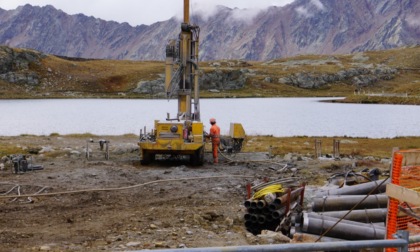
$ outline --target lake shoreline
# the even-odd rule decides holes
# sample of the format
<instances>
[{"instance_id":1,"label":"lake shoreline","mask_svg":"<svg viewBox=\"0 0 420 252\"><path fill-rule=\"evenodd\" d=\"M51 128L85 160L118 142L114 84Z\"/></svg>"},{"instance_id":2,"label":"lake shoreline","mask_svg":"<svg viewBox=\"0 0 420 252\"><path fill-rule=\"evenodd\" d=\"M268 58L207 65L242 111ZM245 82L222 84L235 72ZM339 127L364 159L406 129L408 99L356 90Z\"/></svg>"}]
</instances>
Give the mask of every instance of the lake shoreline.
<instances>
[{"instance_id":1,"label":"lake shoreline","mask_svg":"<svg viewBox=\"0 0 420 252\"><path fill-rule=\"evenodd\" d=\"M330 98L330 100L324 100L319 102L343 103L350 104L376 104L399 105L420 105L420 97L407 97L403 98L399 97L383 97L361 96L350 96L346 97L326 96L244 96L228 95L230 96L222 95L205 95L199 98L202 99L243 99L254 98L258 99L273 98ZM0 100L48 100L61 99L65 100L70 99L104 99L119 100L117 99L126 100L134 99L143 100L168 100L164 97L148 97L144 95L132 95L126 96L115 94L116 95L102 96L84 96L78 97L56 96L41 97L37 96L20 96L22 97L17 96L12 98L8 98L0 96Z\"/></svg>"},{"instance_id":2,"label":"lake shoreline","mask_svg":"<svg viewBox=\"0 0 420 252\"><path fill-rule=\"evenodd\" d=\"M351 158L372 156L372 160L380 161L383 158L389 158L392 154L392 150L397 147L400 149L420 149L420 136L387 138L382 138L378 139L374 138L346 137L312 137L306 136L282 137L247 135L241 152L270 152L274 155L278 155L282 157L290 153L313 157L315 150L315 141L321 141L322 145L322 155L327 156L331 156L333 152L333 147L334 141L339 141L340 147L341 157L352 157ZM43 147L44 152L50 152L47 150L58 150L54 143L59 143L64 146L69 142L79 142L78 147L85 147L87 142L93 141L93 146L100 139L104 139L110 141L110 145L114 148L116 143L123 142L131 146L130 152L137 148L139 136L134 134L114 135L98 135L86 133L82 134L76 134L62 135L54 133L49 135L31 135L25 134L17 136L0 136L0 157L19 153L24 154L39 153ZM42 147L37 150L33 148L42 142ZM210 143L205 144L210 149Z\"/></svg>"}]
</instances>

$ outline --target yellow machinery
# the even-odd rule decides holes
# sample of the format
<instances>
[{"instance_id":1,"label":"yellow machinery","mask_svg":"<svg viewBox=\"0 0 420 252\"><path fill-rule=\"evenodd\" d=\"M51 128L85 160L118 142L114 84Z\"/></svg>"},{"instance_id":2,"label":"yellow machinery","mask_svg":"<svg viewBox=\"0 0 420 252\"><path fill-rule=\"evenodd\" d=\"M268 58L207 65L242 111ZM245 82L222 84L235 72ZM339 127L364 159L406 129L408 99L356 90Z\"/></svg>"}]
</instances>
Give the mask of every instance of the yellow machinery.
<instances>
[{"instance_id":1,"label":"yellow machinery","mask_svg":"<svg viewBox=\"0 0 420 252\"><path fill-rule=\"evenodd\" d=\"M141 132L139 144L142 157L141 161L143 165L154 161L156 154L185 155L189 155L192 165L202 165L204 160L205 133L203 124L200 120L199 97L198 68L199 26L189 24L189 0L184 0L184 18L178 40L170 40L166 47L165 88L168 100L176 93L178 98L178 111L176 117L172 118L168 115L165 121L155 121L152 133ZM241 124L240 128L244 134Z\"/></svg>"}]
</instances>

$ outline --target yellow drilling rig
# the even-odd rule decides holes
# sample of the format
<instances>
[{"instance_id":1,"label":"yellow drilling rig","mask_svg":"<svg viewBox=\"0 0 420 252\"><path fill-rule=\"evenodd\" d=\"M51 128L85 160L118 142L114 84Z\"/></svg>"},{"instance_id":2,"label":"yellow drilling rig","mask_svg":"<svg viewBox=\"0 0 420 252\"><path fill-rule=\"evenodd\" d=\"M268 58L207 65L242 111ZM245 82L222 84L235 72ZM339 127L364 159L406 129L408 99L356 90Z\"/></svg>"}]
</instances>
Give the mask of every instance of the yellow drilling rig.
<instances>
[{"instance_id":1,"label":"yellow drilling rig","mask_svg":"<svg viewBox=\"0 0 420 252\"><path fill-rule=\"evenodd\" d=\"M205 133L203 124L200 120L198 69L199 38L200 28L196 25L190 24L189 9L189 0L184 0L184 19L181 25L181 31L177 40L170 40L166 47L165 84L165 88L168 100L177 93L178 101L178 111L176 117L172 118L168 114L165 121L155 120L154 129L149 133L140 131L140 138L139 145L141 152L141 164L148 164L155 160L156 154L184 155L188 155L193 165L202 165L204 161ZM235 123L231 125L230 135L236 145L236 149L238 149L238 143L242 144L245 134L241 124Z\"/></svg>"}]
</instances>

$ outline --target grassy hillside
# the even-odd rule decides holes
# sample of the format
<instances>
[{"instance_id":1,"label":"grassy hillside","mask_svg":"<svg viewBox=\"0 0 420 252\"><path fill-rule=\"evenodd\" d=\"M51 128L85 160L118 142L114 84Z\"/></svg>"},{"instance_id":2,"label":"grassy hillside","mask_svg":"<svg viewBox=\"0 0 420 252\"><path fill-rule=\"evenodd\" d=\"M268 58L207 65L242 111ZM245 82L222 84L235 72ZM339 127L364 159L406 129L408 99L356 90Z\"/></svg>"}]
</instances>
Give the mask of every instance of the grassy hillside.
<instances>
[{"instance_id":1,"label":"grassy hillside","mask_svg":"<svg viewBox=\"0 0 420 252\"><path fill-rule=\"evenodd\" d=\"M291 58L274 60L267 62L246 62L246 64L232 64L239 61L225 61L213 62L200 62L200 67L203 74L214 71L230 71L234 69L244 69L248 71L246 84L244 88L233 90L220 90L220 92L213 92L202 90L201 97L333 97L342 96L347 97L346 102L385 103L410 104L420 104L420 46L415 47L344 55L304 55ZM23 83L11 83L0 80L0 98L79 98L88 97L149 98L149 96L131 92L142 81L149 81L162 78L164 71L164 62L150 61L146 62L115 60L97 60L66 58L48 55L41 59L39 63L29 63L29 69L16 69L17 73L24 75L30 72L35 72L40 81L38 85L30 85ZM387 80L381 80L367 87L362 87L360 95L354 95L355 86L348 81L339 81L325 85L319 88L303 88L281 83L278 79L300 73L305 73L314 75L331 74L347 69L376 65L398 69L394 79ZM372 92L377 93L403 94L409 97L375 97L364 95ZM12 49L16 51L23 49Z\"/></svg>"}]
</instances>

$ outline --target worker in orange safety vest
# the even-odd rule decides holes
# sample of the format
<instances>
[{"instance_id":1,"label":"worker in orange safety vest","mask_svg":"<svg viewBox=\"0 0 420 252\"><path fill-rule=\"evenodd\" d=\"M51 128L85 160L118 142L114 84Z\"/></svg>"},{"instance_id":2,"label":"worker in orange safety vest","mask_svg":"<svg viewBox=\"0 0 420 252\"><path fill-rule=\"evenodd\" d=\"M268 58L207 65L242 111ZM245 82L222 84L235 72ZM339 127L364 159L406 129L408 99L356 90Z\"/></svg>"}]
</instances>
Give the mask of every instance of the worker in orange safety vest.
<instances>
[{"instance_id":1,"label":"worker in orange safety vest","mask_svg":"<svg viewBox=\"0 0 420 252\"><path fill-rule=\"evenodd\" d=\"M211 125L209 137L211 138L212 143L213 161L214 163L218 163L218 150L220 143L220 128L216 123L216 119L211 117L210 122Z\"/></svg>"}]
</instances>

